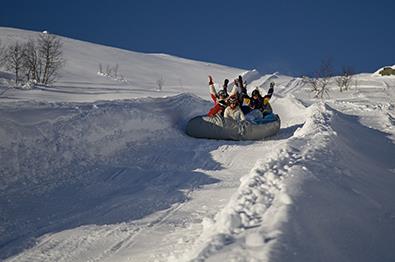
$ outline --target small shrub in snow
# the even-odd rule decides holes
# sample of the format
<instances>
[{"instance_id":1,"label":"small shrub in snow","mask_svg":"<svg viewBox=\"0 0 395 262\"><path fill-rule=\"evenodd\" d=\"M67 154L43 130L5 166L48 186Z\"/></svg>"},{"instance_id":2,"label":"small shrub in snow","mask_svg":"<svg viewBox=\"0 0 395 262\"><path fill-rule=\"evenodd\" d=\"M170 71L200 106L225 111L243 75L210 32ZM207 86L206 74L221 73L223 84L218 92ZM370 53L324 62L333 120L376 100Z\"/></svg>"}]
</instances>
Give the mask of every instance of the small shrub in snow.
<instances>
[{"instance_id":1,"label":"small shrub in snow","mask_svg":"<svg viewBox=\"0 0 395 262\"><path fill-rule=\"evenodd\" d=\"M97 75L107 77L117 81L126 82L128 81L126 80L125 80L123 75L118 73L119 67L119 66L117 63L115 66L111 67L110 65L106 65L105 70L104 72L103 67L101 63L99 63L99 71L98 69Z\"/></svg>"},{"instance_id":2,"label":"small shrub in snow","mask_svg":"<svg viewBox=\"0 0 395 262\"><path fill-rule=\"evenodd\" d=\"M349 89L352 83L353 74L353 69L350 67L343 67L341 75L335 78L335 80L339 88L340 88L340 92L345 91Z\"/></svg>"},{"instance_id":3,"label":"small shrub in snow","mask_svg":"<svg viewBox=\"0 0 395 262\"><path fill-rule=\"evenodd\" d=\"M315 98L320 98L322 99L325 95L329 96L329 86L331 79L333 75L333 69L331 61L328 58L327 60L323 60L320 67L317 72L316 72L314 77L304 77L303 82L311 87L311 92L313 92Z\"/></svg>"},{"instance_id":4,"label":"small shrub in snow","mask_svg":"<svg viewBox=\"0 0 395 262\"><path fill-rule=\"evenodd\" d=\"M162 76L156 81L156 83L158 87L158 91L162 91L163 85L164 87L165 82Z\"/></svg>"},{"instance_id":5,"label":"small shrub in snow","mask_svg":"<svg viewBox=\"0 0 395 262\"><path fill-rule=\"evenodd\" d=\"M0 67L1 69L4 65L4 55L5 51L4 53L4 48L0 40Z\"/></svg>"},{"instance_id":6,"label":"small shrub in snow","mask_svg":"<svg viewBox=\"0 0 395 262\"><path fill-rule=\"evenodd\" d=\"M21 86L20 85L20 89L29 90L35 88L37 84L37 81L35 80L31 80L33 79L29 80Z\"/></svg>"},{"instance_id":7,"label":"small shrub in snow","mask_svg":"<svg viewBox=\"0 0 395 262\"><path fill-rule=\"evenodd\" d=\"M116 79L118 76L118 70L119 66L117 63L113 69L113 75Z\"/></svg>"},{"instance_id":8,"label":"small shrub in snow","mask_svg":"<svg viewBox=\"0 0 395 262\"><path fill-rule=\"evenodd\" d=\"M394 69L390 67L386 67L380 71L379 74L383 76L386 76L395 75L395 69Z\"/></svg>"}]
</instances>

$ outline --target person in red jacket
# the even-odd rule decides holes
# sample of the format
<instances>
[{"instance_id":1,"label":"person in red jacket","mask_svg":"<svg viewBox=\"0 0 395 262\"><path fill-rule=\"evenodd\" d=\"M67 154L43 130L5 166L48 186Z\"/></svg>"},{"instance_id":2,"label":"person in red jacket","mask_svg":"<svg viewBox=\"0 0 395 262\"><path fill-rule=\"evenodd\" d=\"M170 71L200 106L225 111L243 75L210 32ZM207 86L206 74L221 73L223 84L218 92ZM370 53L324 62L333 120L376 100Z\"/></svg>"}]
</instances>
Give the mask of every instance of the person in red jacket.
<instances>
[{"instance_id":1,"label":"person in red jacket","mask_svg":"<svg viewBox=\"0 0 395 262\"><path fill-rule=\"evenodd\" d=\"M223 115L224 111L227 106L227 104L225 100L227 98L227 94L226 90L219 90L217 94L215 87L212 76L209 76L209 81L210 95L214 103L214 106L209 110L208 115L209 117L213 117L217 115L218 114Z\"/></svg>"}]
</instances>

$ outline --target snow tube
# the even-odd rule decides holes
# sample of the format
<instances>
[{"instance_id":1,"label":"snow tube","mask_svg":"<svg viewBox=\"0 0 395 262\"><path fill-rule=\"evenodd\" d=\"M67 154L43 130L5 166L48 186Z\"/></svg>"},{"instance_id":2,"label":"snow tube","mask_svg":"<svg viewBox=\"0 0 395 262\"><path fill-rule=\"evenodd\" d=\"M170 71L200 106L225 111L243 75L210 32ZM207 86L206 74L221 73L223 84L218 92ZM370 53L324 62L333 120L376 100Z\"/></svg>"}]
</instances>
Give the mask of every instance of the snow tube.
<instances>
[{"instance_id":1,"label":"snow tube","mask_svg":"<svg viewBox=\"0 0 395 262\"><path fill-rule=\"evenodd\" d=\"M186 133L190 136L197 138L203 138L225 140L259 140L276 134L280 128L280 119L278 115L270 114L264 118L252 122L246 121L242 122L238 122L231 119L225 119L220 116L213 117L203 116L198 116L191 119L188 123L186 129Z\"/></svg>"}]
</instances>

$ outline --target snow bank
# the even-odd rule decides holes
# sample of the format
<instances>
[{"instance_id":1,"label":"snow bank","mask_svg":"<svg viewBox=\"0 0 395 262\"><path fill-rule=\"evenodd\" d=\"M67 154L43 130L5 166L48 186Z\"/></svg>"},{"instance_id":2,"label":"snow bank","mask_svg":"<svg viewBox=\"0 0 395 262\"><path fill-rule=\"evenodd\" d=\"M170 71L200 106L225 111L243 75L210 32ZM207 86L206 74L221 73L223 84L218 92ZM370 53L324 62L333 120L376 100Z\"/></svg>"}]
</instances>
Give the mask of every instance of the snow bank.
<instances>
[{"instance_id":1,"label":"snow bank","mask_svg":"<svg viewBox=\"0 0 395 262\"><path fill-rule=\"evenodd\" d=\"M240 186L225 208L218 213L213 220L207 219L203 222L203 232L196 244L196 249L182 259L203 260L209 258L213 261L217 259L225 259L221 253L222 249L226 250L226 259L238 258L243 257L248 260L255 259L262 261L268 259L272 247L281 233L281 225L287 218L287 207L292 204L292 199L287 192L289 188L294 189L296 184L300 183L307 171L304 163L310 161L314 156L315 152L319 151L326 147L330 138L336 134L330 127L329 120L332 114L323 104L315 104L304 110L305 123L302 128L298 129L293 137L280 147L275 148L270 156L265 156L265 160L258 162L248 175L242 177ZM242 245L244 252L239 252ZM254 252L248 252L251 248Z\"/></svg>"},{"instance_id":2,"label":"snow bank","mask_svg":"<svg viewBox=\"0 0 395 262\"><path fill-rule=\"evenodd\" d=\"M43 179L52 179L58 181L76 175L90 166L95 162L109 163L124 149L147 140L155 141L176 135L181 136L183 126L190 117L203 112L207 106L205 102L189 95L181 95L175 97L159 99L146 99L112 102L97 102L93 104L60 103L46 104L31 102L21 104L9 105L1 111L0 123L0 152L2 163L0 170L1 174L1 190L6 190L14 184L41 184ZM174 132L169 130L179 130Z\"/></svg>"},{"instance_id":3,"label":"snow bank","mask_svg":"<svg viewBox=\"0 0 395 262\"><path fill-rule=\"evenodd\" d=\"M291 194L294 203L288 210L289 219L282 228L282 234L272 253L273 260L280 261L377 261L391 261L393 257L393 249L395 226L393 218L395 213L393 188L395 187L394 165L395 146L382 132L361 125L358 117L344 114L328 107L330 113L329 118L317 119L319 123L327 123L331 129L324 130L311 136L310 147L322 147L314 153L309 154L304 164L306 171L303 182L298 187L299 194ZM319 138L322 134L327 136L322 142L325 146L318 145ZM300 137L308 137L302 128L296 135ZM311 130L317 127L316 123L310 121Z\"/></svg>"},{"instance_id":4,"label":"snow bank","mask_svg":"<svg viewBox=\"0 0 395 262\"><path fill-rule=\"evenodd\" d=\"M192 150L199 142L185 135L184 130L187 120L194 116L206 112L211 104L191 95L186 94L167 98L150 98L120 101L88 103L42 103L32 102L3 104L0 113L0 190L0 246L1 260L35 243L35 237L50 232L54 232L87 224L112 224L140 218L153 212L168 208L175 202L184 201L186 195L179 190L207 183L211 183L215 180L193 170L206 166L214 168L217 164L209 155L210 150L215 144L207 145L207 151L199 151L200 159L192 160L196 153Z\"/></svg>"},{"instance_id":5,"label":"snow bank","mask_svg":"<svg viewBox=\"0 0 395 262\"><path fill-rule=\"evenodd\" d=\"M395 185L393 156L395 152L394 144L380 132L364 126L359 122L357 117L345 115L322 103L317 103L304 110L305 123L281 146L274 148L272 153L257 163L250 173L242 178L240 186L227 205L212 219L207 219L202 223L203 233L195 243L195 249L185 257L192 260L224 261L228 260L245 261L324 261L374 261L378 254L384 261L391 261L393 247L389 243L395 242L393 217L395 213L393 206L394 196L391 192Z\"/></svg>"},{"instance_id":6,"label":"snow bank","mask_svg":"<svg viewBox=\"0 0 395 262\"><path fill-rule=\"evenodd\" d=\"M292 96L288 96L280 97L276 95L271 99L271 104L274 112L280 115L282 127L289 127L295 125L299 123L303 123L306 119L306 108L299 100Z\"/></svg>"},{"instance_id":7,"label":"snow bank","mask_svg":"<svg viewBox=\"0 0 395 262\"><path fill-rule=\"evenodd\" d=\"M257 80L261 78L262 75L261 74L258 70L254 69L252 70L250 70L243 73L242 76L243 80L249 84L252 82Z\"/></svg>"}]
</instances>

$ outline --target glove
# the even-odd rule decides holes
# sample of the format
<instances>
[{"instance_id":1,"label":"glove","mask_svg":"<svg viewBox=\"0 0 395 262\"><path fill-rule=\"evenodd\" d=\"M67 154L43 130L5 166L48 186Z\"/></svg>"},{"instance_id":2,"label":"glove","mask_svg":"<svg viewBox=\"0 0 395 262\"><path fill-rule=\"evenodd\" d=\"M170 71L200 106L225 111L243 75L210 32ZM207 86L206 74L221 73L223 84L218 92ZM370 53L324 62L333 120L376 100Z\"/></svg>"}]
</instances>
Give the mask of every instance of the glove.
<instances>
[{"instance_id":1,"label":"glove","mask_svg":"<svg viewBox=\"0 0 395 262\"><path fill-rule=\"evenodd\" d=\"M274 88L272 87L270 87L266 96L268 96L270 99L274 91Z\"/></svg>"},{"instance_id":2,"label":"glove","mask_svg":"<svg viewBox=\"0 0 395 262\"><path fill-rule=\"evenodd\" d=\"M211 75L208 76L209 80L209 85L213 85L214 84L213 79Z\"/></svg>"}]
</instances>

